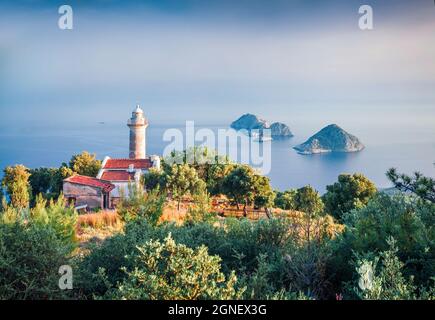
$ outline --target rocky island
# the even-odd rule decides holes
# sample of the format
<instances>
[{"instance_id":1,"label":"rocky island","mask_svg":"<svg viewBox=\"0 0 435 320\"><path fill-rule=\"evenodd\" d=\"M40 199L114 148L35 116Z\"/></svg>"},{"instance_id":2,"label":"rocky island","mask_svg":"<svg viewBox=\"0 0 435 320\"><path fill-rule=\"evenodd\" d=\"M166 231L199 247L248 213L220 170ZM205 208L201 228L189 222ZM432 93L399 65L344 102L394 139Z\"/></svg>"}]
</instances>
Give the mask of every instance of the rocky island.
<instances>
[{"instance_id":1,"label":"rocky island","mask_svg":"<svg viewBox=\"0 0 435 320\"><path fill-rule=\"evenodd\" d=\"M301 154L311 154L335 152L354 152L361 151L365 146L360 142L358 138L350 134L335 124L332 124L327 126L308 139L307 141L293 148Z\"/></svg>"},{"instance_id":2,"label":"rocky island","mask_svg":"<svg viewBox=\"0 0 435 320\"><path fill-rule=\"evenodd\" d=\"M239 118L231 123L230 127L236 130L240 130L244 129L250 131L255 129L259 129L268 128L269 126L268 122L265 120L259 118L255 115L247 113L243 115Z\"/></svg>"},{"instance_id":3,"label":"rocky island","mask_svg":"<svg viewBox=\"0 0 435 320\"><path fill-rule=\"evenodd\" d=\"M247 113L243 115L235 121L231 123L231 128L238 130L247 130L250 136L252 134L251 130L259 130L261 136L262 129L271 129L271 137L274 139L288 138L293 136L293 135L289 128L286 124L278 122L272 123L271 125L265 120L259 118L255 115Z\"/></svg>"},{"instance_id":4,"label":"rocky island","mask_svg":"<svg viewBox=\"0 0 435 320\"><path fill-rule=\"evenodd\" d=\"M293 135L290 129L286 124L279 122L275 122L270 126L272 139L273 138L277 138L277 139L293 137Z\"/></svg>"}]
</instances>

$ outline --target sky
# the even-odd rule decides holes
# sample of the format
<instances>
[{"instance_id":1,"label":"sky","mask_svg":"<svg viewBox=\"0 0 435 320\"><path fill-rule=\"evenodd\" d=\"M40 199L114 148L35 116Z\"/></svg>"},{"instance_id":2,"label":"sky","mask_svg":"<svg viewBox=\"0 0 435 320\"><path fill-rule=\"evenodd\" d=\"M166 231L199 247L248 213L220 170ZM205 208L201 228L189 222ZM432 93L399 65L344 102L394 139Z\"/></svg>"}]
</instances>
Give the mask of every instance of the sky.
<instances>
[{"instance_id":1,"label":"sky","mask_svg":"<svg viewBox=\"0 0 435 320\"><path fill-rule=\"evenodd\" d=\"M191 119L206 124L228 123L247 112L255 113L271 121L284 120L291 122L317 116L331 122L338 113L358 120L385 121L386 116L392 114L395 121L407 121L413 116L416 123L435 124L435 5L433 0L336 1L246 0L228 0L68 1L74 11L74 30L59 30L57 23L59 17L58 8L67 1L0 1L0 126L6 126L14 123L48 125L123 121L137 103L141 104L148 118L155 123L170 124ZM374 29L362 31L358 27L358 8L363 4L372 5L374 15Z\"/></svg>"}]
</instances>

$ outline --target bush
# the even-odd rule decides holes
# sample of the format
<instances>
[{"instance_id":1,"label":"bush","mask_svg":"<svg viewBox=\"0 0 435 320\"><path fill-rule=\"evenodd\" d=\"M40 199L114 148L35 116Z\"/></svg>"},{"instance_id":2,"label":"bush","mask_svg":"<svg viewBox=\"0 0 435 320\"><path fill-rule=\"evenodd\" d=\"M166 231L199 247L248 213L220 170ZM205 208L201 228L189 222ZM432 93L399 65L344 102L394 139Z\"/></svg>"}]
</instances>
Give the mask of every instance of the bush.
<instances>
[{"instance_id":1,"label":"bush","mask_svg":"<svg viewBox=\"0 0 435 320\"><path fill-rule=\"evenodd\" d=\"M69 264L68 256L71 252L71 247L65 244L64 239L59 238L59 232L50 226L36 223L24 223L18 221L10 223L0 223L0 299L56 299L65 298L68 293L59 289L58 285L59 277L58 271L60 266Z\"/></svg>"},{"instance_id":2,"label":"bush","mask_svg":"<svg viewBox=\"0 0 435 320\"><path fill-rule=\"evenodd\" d=\"M237 280L236 275L232 272L226 282L224 274L220 270L220 258L216 256L210 256L205 245L193 250L185 245L175 243L169 233L162 244L159 240L151 240L136 248L140 252L135 258L135 268L130 271L124 268L127 275L123 282L119 284L118 288L109 294L109 298L122 299L182 300L211 299L230 299L237 298L241 295L241 291L236 291L234 287Z\"/></svg>"},{"instance_id":3,"label":"bush","mask_svg":"<svg viewBox=\"0 0 435 320\"><path fill-rule=\"evenodd\" d=\"M69 256L75 247L75 230L77 215L74 209L66 208L65 201L61 195L57 201L50 200L49 205L41 196L37 196L35 207L22 216L23 211L7 205L0 214L0 299L57 299L66 297L67 293L59 289L58 285L59 277L58 271L60 266L69 264Z\"/></svg>"},{"instance_id":4,"label":"bush","mask_svg":"<svg viewBox=\"0 0 435 320\"><path fill-rule=\"evenodd\" d=\"M413 283L413 278L406 279L402 273L404 267L404 263L400 261L397 255L398 251L394 238L389 238L387 241L389 248L385 251L373 257L375 258L359 258L357 261L356 270L358 274L358 285L352 288L355 295L362 299L379 300L391 300L430 299L435 299L435 285L428 290L422 286L419 291Z\"/></svg>"},{"instance_id":5,"label":"bush","mask_svg":"<svg viewBox=\"0 0 435 320\"><path fill-rule=\"evenodd\" d=\"M286 254L286 278L287 276L291 291L303 292L305 296L314 299L326 299L331 295L331 291L330 274L326 271L327 264L331 256L331 253L327 246L314 241L310 241L305 243Z\"/></svg>"},{"instance_id":6,"label":"bush","mask_svg":"<svg viewBox=\"0 0 435 320\"><path fill-rule=\"evenodd\" d=\"M165 195L160 193L158 189L153 190L145 193L142 185L133 184L129 184L129 193L128 197L123 197L117 208L117 211L122 220L129 221L136 219L147 219L151 224L156 225L163 213L163 208L165 203L166 197Z\"/></svg>"},{"instance_id":7,"label":"bush","mask_svg":"<svg viewBox=\"0 0 435 320\"><path fill-rule=\"evenodd\" d=\"M194 204L188 210L187 218L185 222L192 224L199 222L207 222L211 223L216 221L216 213L212 212L211 200L209 195L206 190L202 190L197 193L193 196L193 200Z\"/></svg>"},{"instance_id":8,"label":"bush","mask_svg":"<svg viewBox=\"0 0 435 320\"><path fill-rule=\"evenodd\" d=\"M345 232L332 243L334 253L328 267L331 274L335 274L335 290L342 290L342 283L350 281L353 276L353 266L348 262L352 260L353 252L360 254L370 252L377 253L388 250L389 246L387 242L388 238L393 237L397 242L398 249L397 256L404 263L403 274L406 278L413 276L417 286L430 284L431 278L435 274L434 235L434 206L402 195L391 197L385 194L378 194L363 208L353 210L343 216L346 226Z\"/></svg>"},{"instance_id":9,"label":"bush","mask_svg":"<svg viewBox=\"0 0 435 320\"><path fill-rule=\"evenodd\" d=\"M293 254L305 240L306 236L300 234L303 229L295 229L296 220L280 218L255 221L227 219L217 226L202 222L191 223L178 226L171 224L164 224L153 226L144 219L136 219L126 225L124 234L118 234L104 241L101 246L95 247L90 254L82 259L79 264L80 271L77 283L87 297L92 298L94 294L102 297L108 292L116 289L118 283L123 283L128 275L135 270L138 253L137 246L141 247L150 240L158 240L163 241L170 232L177 244L183 244L195 250L204 245L208 248L209 254L220 256L222 273L229 277L232 270L236 270L237 276L240 280L237 289L249 286L244 298L271 298L275 297L296 298L299 291L309 292L308 288L294 285L288 273L289 264L285 257L289 253ZM310 219L313 223L312 232L313 238L318 243L323 243L336 232L323 230L336 227L329 224L330 220L320 216L320 220ZM254 275L259 282L263 281L268 283L267 289L250 281ZM324 227L325 222L328 227Z\"/></svg>"}]
</instances>

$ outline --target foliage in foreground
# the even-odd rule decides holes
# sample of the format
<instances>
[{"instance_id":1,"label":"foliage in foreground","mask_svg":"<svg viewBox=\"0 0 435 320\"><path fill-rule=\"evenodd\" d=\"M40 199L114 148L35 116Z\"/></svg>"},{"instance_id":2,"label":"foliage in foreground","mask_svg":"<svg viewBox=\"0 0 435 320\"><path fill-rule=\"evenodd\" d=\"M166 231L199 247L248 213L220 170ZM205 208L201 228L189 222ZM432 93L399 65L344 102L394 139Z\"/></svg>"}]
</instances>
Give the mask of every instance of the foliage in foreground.
<instances>
[{"instance_id":1,"label":"foliage in foreground","mask_svg":"<svg viewBox=\"0 0 435 320\"><path fill-rule=\"evenodd\" d=\"M394 238L387 239L388 249L371 258L358 258L356 265L356 270L359 276L358 285L352 288L354 294L362 299L377 300L404 300L427 299L435 299L435 285L428 289L424 287L419 288L414 285L412 276L408 280L403 274L404 263L400 261L397 255L398 251ZM431 282L435 282L434 278Z\"/></svg>"},{"instance_id":2,"label":"foliage in foreground","mask_svg":"<svg viewBox=\"0 0 435 320\"><path fill-rule=\"evenodd\" d=\"M140 254L136 247L142 247L150 241L158 240L163 241L170 232L177 244L182 244L194 250L206 245L209 254L220 256L222 272L228 278L235 269L238 280L234 287L238 290L247 287L242 297L246 299L269 298L293 298L302 297L299 293L309 293L312 298L325 291L313 287L326 283L321 278L324 274L320 269L327 261L319 262L326 257L313 250L307 250L302 244L307 239L305 225L300 225L300 221L308 221L298 217L294 219L278 218L256 222L228 219L218 227L205 222L190 223L180 226L165 224L153 226L145 219L137 219L127 224L124 234L118 234L107 240L79 262L79 285L83 294L91 298L95 295L102 296L119 288L118 284L126 281L127 275L132 273L137 266L136 262ZM326 225L331 221L327 219L320 222L321 226L315 231L318 220L312 220L311 232L320 237L313 237L311 248L317 248L325 243L329 237L326 232ZM314 281L294 283L298 276L311 277ZM287 253L291 253L294 261L289 262ZM288 272L289 266L294 266L293 273Z\"/></svg>"},{"instance_id":3,"label":"foliage in foreground","mask_svg":"<svg viewBox=\"0 0 435 320\"><path fill-rule=\"evenodd\" d=\"M128 197L123 196L117 208L118 215L125 221L131 221L137 219L145 219L155 226L163 213L163 209L166 199L165 194L161 194L157 188L144 194L144 190L142 185L133 183L128 185Z\"/></svg>"},{"instance_id":4,"label":"foliage in foreground","mask_svg":"<svg viewBox=\"0 0 435 320\"><path fill-rule=\"evenodd\" d=\"M189 212L187 221L181 226L159 222L165 200L165 192L170 189L166 179L172 168L167 166L168 171L155 176L147 182L154 184L154 190L143 196L141 186L131 185L130 196L121 203L119 212L125 222L124 232L113 235L99 244L93 244L85 254L71 255L75 245L74 233L77 217L74 210L66 208L64 200L48 201L36 196L30 210L24 202L18 201L16 208L4 202L0 220L0 298L33 299L71 298L58 288L59 265L70 264L74 267L74 284L73 297L81 299L105 298L122 299L186 298L299 299L333 299L338 296L347 299L433 299L435 295L434 283L435 265L435 206L427 197L427 192L410 196L399 194L393 197L380 193L360 200L357 193L347 192L352 183L342 182L332 191L349 195L336 198L341 200L330 208L340 210L341 224L325 213L324 203L316 190L309 186L297 190L279 194L275 202L304 212L288 212L285 216L257 221L229 219L220 220L210 213L210 202L205 188L191 194L196 204ZM268 181L258 179L256 174L237 165L225 167L203 165L198 180L207 181L215 170L220 179L217 185L207 185L207 190L220 191L233 184L244 188L244 194L230 196L242 204L269 205L273 200ZM174 192L180 196L183 189L192 192L184 187ZM10 179L9 186L20 179ZM224 175L222 168L230 168Z\"/></svg>"},{"instance_id":5,"label":"foliage in foreground","mask_svg":"<svg viewBox=\"0 0 435 320\"><path fill-rule=\"evenodd\" d=\"M127 274L125 279L119 284L117 289L108 294L109 298L116 299L175 300L217 299L222 300L239 298L243 291L234 289L237 279L233 271L225 281L225 276L220 270L220 258L216 256L209 256L207 247L201 246L193 250L182 244L176 244L169 233L162 243L158 240L149 240L143 245L136 247L139 252L134 261L135 267L131 272L124 269Z\"/></svg>"},{"instance_id":6,"label":"foliage in foreground","mask_svg":"<svg viewBox=\"0 0 435 320\"><path fill-rule=\"evenodd\" d=\"M334 274L334 280L336 292L342 292L342 285L352 279L355 273L354 266L348 262L353 260L354 254L363 254L370 253L374 255L389 249L388 239L392 236L395 240L397 248L397 257L404 263L402 271L406 278L413 277L416 285L421 286L431 286L431 278L435 273L435 206L418 200L401 195L391 197L385 194L380 193L363 208L353 210L344 216L346 227L345 232L331 243L334 253L328 267L328 273Z\"/></svg>"},{"instance_id":7,"label":"foliage in foreground","mask_svg":"<svg viewBox=\"0 0 435 320\"><path fill-rule=\"evenodd\" d=\"M45 200L40 197L36 205L25 218L19 210L7 206L0 216L0 299L55 299L66 298L67 293L58 288L59 275L58 271L60 266L69 264L69 257L75 247L74 238L74 230L76 222L76 215L74 211L66 208L61 197L57 202L52 201L47 205Z\"/></svg>"}]
</instances>

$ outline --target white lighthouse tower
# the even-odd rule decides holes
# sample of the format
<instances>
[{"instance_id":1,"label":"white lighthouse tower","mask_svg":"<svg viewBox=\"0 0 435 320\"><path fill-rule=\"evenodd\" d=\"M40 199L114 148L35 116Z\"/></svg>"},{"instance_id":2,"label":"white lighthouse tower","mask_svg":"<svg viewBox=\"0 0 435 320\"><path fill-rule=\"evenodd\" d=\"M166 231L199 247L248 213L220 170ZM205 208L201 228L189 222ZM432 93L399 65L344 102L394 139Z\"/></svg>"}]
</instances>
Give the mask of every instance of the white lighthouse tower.
<instances>
[{"instance_id":1,"label":"white lighthouse tower","mask_svg":"<svg viewBox=\"0 0 435 320\"><path fill-rule=\"evenodd\" d=\"M129 159L146 159L146 129L148 125L148 121L144 116L143 111L138 104L135 109L132 113L132 117L129 119L127 124L130 129L129 150Z\"/></svg>"}]
</instances>

